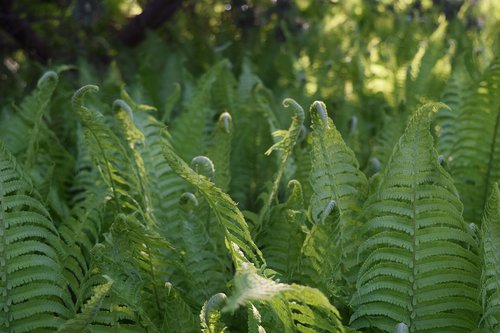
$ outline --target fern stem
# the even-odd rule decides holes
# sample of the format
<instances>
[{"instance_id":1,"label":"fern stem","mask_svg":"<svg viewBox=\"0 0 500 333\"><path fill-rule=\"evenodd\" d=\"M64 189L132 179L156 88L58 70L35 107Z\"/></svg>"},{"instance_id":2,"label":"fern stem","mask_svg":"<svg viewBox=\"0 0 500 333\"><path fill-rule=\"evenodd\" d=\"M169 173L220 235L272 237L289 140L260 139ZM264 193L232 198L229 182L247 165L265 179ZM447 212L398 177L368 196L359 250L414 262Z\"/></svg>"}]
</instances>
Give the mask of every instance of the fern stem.
<instances>
[{"instance_id":1,"label":"fern stem","mask_svg":"<svg viewBox=\"0 0 500 333\"><path fill-rule=\"evenodd\" d=\"M414 304L418 302L416 299L416 292L415 287L417 272L417 262L416 255L418 223L417 218L417 186L418 186L416 177L414 175L412 178L412 223L413 228L412 247L412 257L411 261L412 265L411 277L412 281L410 281L412 294L410 295L411 299L408 303L410 307L410 321L407 325L409 331L413 332L415 328L415 324L413 322L416 316L416 312L414 308ZM417 130L415 134L415 138L413 141L413 148L414 154L412 154L413 160L412 166L415 167L417 164L418 156L418 148L420 140L420 132ZM414 169L412 173L416 173Z\"/></svg>"}]
</instances>

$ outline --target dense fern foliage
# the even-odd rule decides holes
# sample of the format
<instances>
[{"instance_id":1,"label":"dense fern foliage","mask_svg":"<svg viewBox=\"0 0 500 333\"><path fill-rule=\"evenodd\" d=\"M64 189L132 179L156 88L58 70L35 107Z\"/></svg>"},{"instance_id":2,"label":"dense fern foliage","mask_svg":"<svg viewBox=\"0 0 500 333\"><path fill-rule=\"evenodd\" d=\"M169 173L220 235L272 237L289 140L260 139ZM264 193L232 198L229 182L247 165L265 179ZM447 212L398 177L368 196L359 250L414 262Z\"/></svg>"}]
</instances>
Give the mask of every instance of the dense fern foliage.
<instances>
[{"instance_id":1,"label":"dense fern foliage","mask_svg":"<svg viewBox=\"0 0 500 333\"><path fill-rule=\"evenodd\" d=\"M466 1L454 17L416 1L427 15L401 1L391 7L380 1L354 2L302 1L296 10L310 20L310 25L298 27L285 17L277 26L264 22L262 33L275 34L284 40L276 44L242 29L229 45L212 45L196 36L178 36L179 40L192 37L192 48L175 45L170 51L160 36L151 33L135 52L128 50L102 74L82 60L75 72L63 66L47 69L23 100L0 103L0 332L148 332L256 332L404 332L419 333L498 332L500 325L500 70L499 18L492 15L485 30L470 27L479 14L500 7ZM197 32L214 28L209 23L193 27ZM203 13L205 1L192 9Z\"/></svg>"}]
</instances>

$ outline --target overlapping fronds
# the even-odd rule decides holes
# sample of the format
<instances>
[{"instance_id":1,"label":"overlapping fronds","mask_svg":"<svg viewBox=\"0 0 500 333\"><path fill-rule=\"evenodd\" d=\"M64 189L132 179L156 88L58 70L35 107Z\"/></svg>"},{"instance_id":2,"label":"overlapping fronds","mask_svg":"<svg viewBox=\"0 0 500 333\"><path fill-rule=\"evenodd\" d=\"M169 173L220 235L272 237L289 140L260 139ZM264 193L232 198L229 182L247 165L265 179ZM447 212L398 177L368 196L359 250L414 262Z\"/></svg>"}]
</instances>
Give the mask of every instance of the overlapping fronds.
<instances>
[{"instance_id":1,"label":"overlapping fronds","mask_svg":"<svg viewBox=\"0 0 500 333\"><path fill-rule=\"evenodd\" d=\"M236 272L234 293L227 299L227 303L224 309L227 311L233 311L240 306L250 304L253 302L259 302L264 305L265 311L270 311L275 318L281 323L281 332L346 332L340 321L337 309L330 304L328 300L321 292L316 289L304 286L293 284L290 285L276 282L270 279L265 278L259 275L255 267L248 263L242 263L241 268ZM265 330L265 321L262 325Z\"/></svg>"},{"instance_id":2,"label":"overlapping fronds","mask_svg":"<svg viewBox=\"0 0 500 333\"><path fill-rule=\"evenodd\" d=\"M225 246L225 236L224 229L219 224L211 210L210 206L205 202L204 198L189 192L185 192L180 199L181 208L178 220L180 224L181 230L178 236L182 239L183 245L182 249L183 255L183 263L188 273L187 278L185 282L188 286L189 293L186 296L199 306L212 295L218 292L226 291L226 285L229 279L232 275L231 258ZM200 285L206 286L203 288L199 288Z\"/></svg>"},{"instance_id":3,"label":"overlapping fronds","mask_svg":"<svg viewBox=\"0 0 500 333\"><path fill-rule=\"evenodd\" d=\"M77 333L85 332L94 319L101 307L104 299L111 287L113 282L109 280L106 284L99 285L94 288L94 294L90 299L84 306L81 313L78 313L75 318L69 320L60 326L57 332L61 332L68 333L72 332Z\"/></svg>"},{"instance_id":4,"label":"overlapping fronds","mask_svg":"<svg viewBox=\"0 0 500 333\"><path fill-rule=\"evenodd\" d=\"M360 247L360 255L364 260L357 279L357 291L350 302L356 311L350 319L354 328L375 327L390 333L398 322L405 323L411 332L472 332L478 316L477 292L479 277L478 259L475 242L461 216L462 206L458 198L452 179L439 164L429 129L429 110L433 105L420 108L410 120L405 132L396 146L376 191L368 200L365 209L367 238Z\"/></svg>"},{"instance_id":5,"label":"overlapping fronds","mask_svg":"<svg viewBox=\"0 0 500 333\"><path fill-rule=\"evenodd\" d=\"M281 280L287 282L292 282L297 281L297 267L301 252L302 245L306 236L304 230L306 222L306 211L304 203L301 184L295 180L291 180L288 185L290 193L286 202L277 205L272 208L267 226L259 235L256 241L260 249L261 248L269 267L278 273Z\"/></svg>"},{"instance_id":6,"label":"overlapping fronds","mask_svg":"<svg viewBox=\"0 0 500 333\"><path fill-rule=\"evenodd\" d=\"M488 192L492 185L500 179L500 95L499 91L500 81L500 56L497 56L485 71L479 81L474 84L472 88L465 91L462 98L463 102L457 119L454 133L455 143L450 155L450 172L454 178L464 206L464 216L466 220L479 224L481 214L489 194Z\"/></svg>"},{"instance_id":7,"label":"overlapping fronds","mask_svg":"<svg viewBox=\"0 0 500 333\"><path fill-rule=\"evenodd\" d=\"M500 330L500 192L497 184L494 185L490 198L487 203L483 217L481 229L482 239L482 252L481 250L483 269L481 283L481 298L483 309L483 315L479 326L484 328L489 332L494 332Z\"/></svg>"},{"instance_id":8,"label":"overlapping fronds","mask_svg":"<svg viewBox=\"0 0 500 333\"><path fill-rule=\"evenodd\" d=\"M58 233L47 210L40 202L37 193L16 162L14 158L0 141L0 295L0 332L52 332L58 328L64 318L71 318L72 308L69 303L70 298L65 287L65 281L61 262L62 250Z\"/></svg>"},{"instance_id":9,"label":"overlapping fronds","mask_svg":"<svg viewBox=\"0 0 500 333\"><path fill-rule=\"evenodd\" d=\"M242 214L234 202L228 195L224 193L211 182L188 167L186 163L168 146L164 146L163 154L174 171L196 188L204 197L216 216L217 220L224 229L226 235L228 251L230 252L234 263L236 264L240 257L240 255L234 245L243 251L244 256L259 268L264 262L261 252L252 240L248 226Z\"/></svg>"},{"instance_id":10,"label":"overlapping fronds","mask_svg":"<svg viewBox=\"0 0 500 333\"><path fill-rule=\"evenodd\" d=\"M318 274L319 280L339 282L343 280L349 284L351 289L354 285L355 272L350 271L356 264L356 254L361 238L359 232L361 225L360 216L361 208L366 196L368 184L366 177L359 169L359 165L352 150L346 145L326 111L326 106L321 102L315 101L310 108L312 123L312 167L310 177L313 192L310 205L311 218L315 223L304 244L303 251Z\"/></svg>"},{"instance_id":11,"label":"overlapping fronds","mask_svg":"<svg viewBox=\"0 0 500 333\"><path fill-rule=\"evenodd\" d=\"M219 73L226 64L224 60L215 65L206 73L200 78L197 84L197 88L192 97L186 103L184 112L176 119L171 130L173 140L172 144L176 150L185 161L188 161L202 152L206 146L206 141L207 135L206 130L206 122L213 115L214 111L210 106L211 96L211 89Z\"/></svg>"},{"instance_id":12,"label":"overlapping fronds","mask_svg":"<svg viewBox=\"0 0 500 333\"><path fill-rule=\"evenodd\" d=\"M273 151L280 151L281 153L278 169L273 182L271 190L260 213L263 220L267 219L270 207L278 192L281 179L285 171L287 163L300 136L301 130L304 120L304 111L298 103L292 99L287 98L283 102L283 106L292 108L294 112L290 126L288 130L277 130L273 132L273 137L281 137L282 139L276 143L266 151L267 156Z\"/></svg>"},{"instance_id":13,"label":"overlapping fronds","mask_svg":"<svg viewBox=\"0 0 500 333\"><path fill-rule=\"evenodd\" d=\"M74 95L72 101L74 110L78 113L83 126L84 136L86 145L90 147L93 160L106 184L111 190L116 212L137 212L145 217L144 208L146 206L143 201L144 197L140 192L142 187L141 182L137 174L135 163L132 159L120 140L105 123L103 115L96 111L88 108L83 105L83 97L89 92L95 92L99 90L97 86L88 85L79 89Z\"/></svg>"}]
</instances>

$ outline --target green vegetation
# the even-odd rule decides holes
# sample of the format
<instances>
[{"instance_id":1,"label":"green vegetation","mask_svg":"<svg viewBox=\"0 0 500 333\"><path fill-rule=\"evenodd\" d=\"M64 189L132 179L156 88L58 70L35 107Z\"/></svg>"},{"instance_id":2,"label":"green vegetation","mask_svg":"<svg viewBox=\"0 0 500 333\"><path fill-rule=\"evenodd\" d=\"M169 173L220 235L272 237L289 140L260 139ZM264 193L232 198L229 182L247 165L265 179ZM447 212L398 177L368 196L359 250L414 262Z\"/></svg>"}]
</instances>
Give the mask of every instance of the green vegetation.
<instances>
[{"instance_id":1,"label":"green vegetation","mask_svg":"<svg viewBox=\"0 0 500 333\"><path fill-rule=\"evenodd\" d=\"M500 19L500 6L494 1L276 1L233 1L226 3L214 0L184 3L175 16L136 47L108 45L109 64L85 55L74 62L67 53L43 66L22 50L2 55L10 73L1 80L0 121L0 332L18 333L27 332L205 332L338 332L487 333L500 331ZM124 3L140 8L142 2L105 1L102 5L116 25ZM97 40L89 35L80 39L91 44ZM43 69L35 86L29 81ZM104 29L95 22L88 29Z\"/></svg>"}]
</instances>

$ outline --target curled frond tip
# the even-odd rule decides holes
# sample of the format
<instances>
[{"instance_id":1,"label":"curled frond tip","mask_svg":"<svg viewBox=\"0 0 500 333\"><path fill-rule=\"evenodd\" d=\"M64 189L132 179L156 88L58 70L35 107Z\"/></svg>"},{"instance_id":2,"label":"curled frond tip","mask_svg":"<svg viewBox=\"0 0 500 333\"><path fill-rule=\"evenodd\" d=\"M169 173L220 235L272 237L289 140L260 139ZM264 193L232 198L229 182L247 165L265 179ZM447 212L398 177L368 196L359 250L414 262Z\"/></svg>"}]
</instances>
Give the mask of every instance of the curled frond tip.
<instances>
[{"instance_id":1,"label":"curled frond tip","mask_svg":"<svg viewBox=\"0 0 500 333\"><path fill-rule=\"evenodd\" d=\"M95 85L85 85L79 89L75 92L72 98L72 105L74 109L83 107L83 97L89 92L97 92L99 91L99 87Z\"/></svg>"},{"instance_id":2,"label":"curled frond tip","mask_svg":"<svg viewBox=\"0 0 500 333\"><path fill-rule=\"evenodd\" d=\"M328 121L328 117L325 105L323 102L319 101L314 101L311 107L311 111L314 109L317 113L319 117L320 117L322 121L324 126L327 128L329 128Z\"/></svg>"}]
</instances>

